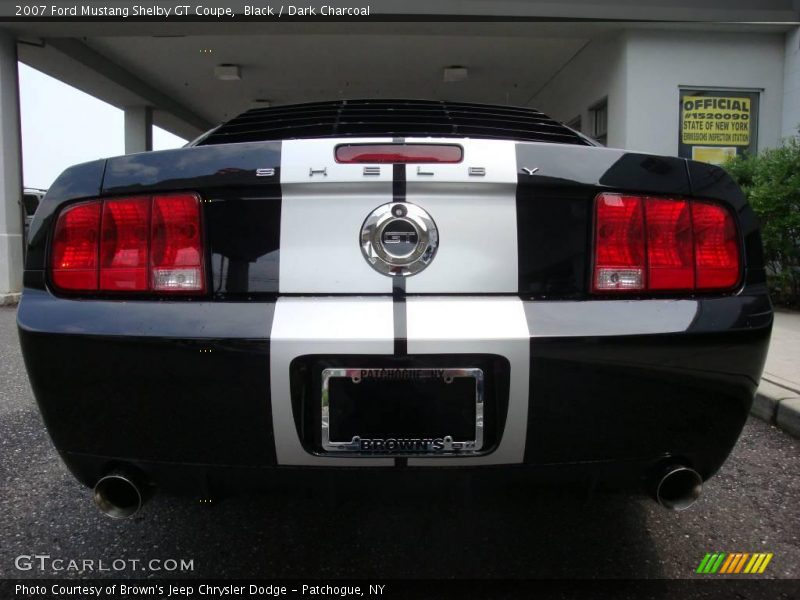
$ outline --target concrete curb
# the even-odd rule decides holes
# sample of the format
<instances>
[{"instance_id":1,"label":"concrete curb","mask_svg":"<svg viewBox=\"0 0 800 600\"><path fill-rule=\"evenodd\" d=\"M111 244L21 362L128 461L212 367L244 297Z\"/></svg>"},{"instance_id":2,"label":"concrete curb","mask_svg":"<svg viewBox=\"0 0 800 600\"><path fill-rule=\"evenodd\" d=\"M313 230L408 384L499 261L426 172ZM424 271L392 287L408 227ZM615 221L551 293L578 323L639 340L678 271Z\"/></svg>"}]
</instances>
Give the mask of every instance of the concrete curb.
<instances>
[{"instance_id":1,"label":"concrete curb","mask_svg":"<svg viewBox=\"0 0 800 600\"><path fill-rule=\"evenodd\" d=\"M9 293L5 294L0 294L0 307L7 306L14 306L18 305L21 295L20 293Z\"/></svg>"},{"instance_id":2,"label":"concrete curb","mask_svg":"<svg viewBox=\"0 0 800 600\"><path fill-rule=\"evenodd\" d=\"M765 421L778 427L794 437L800 438L800 393L781 387L762 379L751 408L751 414Z\"/></svg>"}]
</instances>

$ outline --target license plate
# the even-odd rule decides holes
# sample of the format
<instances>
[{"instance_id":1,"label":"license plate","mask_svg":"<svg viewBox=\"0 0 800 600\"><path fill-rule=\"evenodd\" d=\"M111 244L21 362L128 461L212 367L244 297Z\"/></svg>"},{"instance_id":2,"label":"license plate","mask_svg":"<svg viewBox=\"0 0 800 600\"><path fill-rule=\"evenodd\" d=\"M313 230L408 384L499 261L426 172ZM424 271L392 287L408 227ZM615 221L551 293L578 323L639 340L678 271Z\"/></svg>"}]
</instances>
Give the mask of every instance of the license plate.
<instances>
[{"instance_id":1,"label":"license plate","mask_svg":"<svg viewBox=\"0 0 800 600\"><path fill-rule=\"evenodd\" d=\"M444 455L477 453L483 448L484 418L483 412L484 384L483 370L474 368L328 368L322 371L321 418L323 450L327 452L402 455Z\"/></svg>"}]
</instances>

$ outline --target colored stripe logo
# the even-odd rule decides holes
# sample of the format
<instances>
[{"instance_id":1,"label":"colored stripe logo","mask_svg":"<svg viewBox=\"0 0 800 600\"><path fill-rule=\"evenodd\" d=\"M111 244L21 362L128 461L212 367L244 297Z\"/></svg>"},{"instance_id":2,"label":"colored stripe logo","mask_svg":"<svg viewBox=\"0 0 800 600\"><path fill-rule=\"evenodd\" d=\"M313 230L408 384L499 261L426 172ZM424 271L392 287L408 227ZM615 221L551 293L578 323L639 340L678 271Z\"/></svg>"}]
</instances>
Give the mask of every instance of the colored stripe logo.
<instances>
[{"instance_id":1,"label":"colored stripe logo","mask_svg":"<svg viewBox=\"0 0 800 600\"><path fill-rule=\"evenodd\" d=\"M702 560L696 570L696 573L703 574L762 574L773 557L774 553L741 553L737 552L731 553L718 552L716 553L707 553Z\"/></svg>"}]
</instances>

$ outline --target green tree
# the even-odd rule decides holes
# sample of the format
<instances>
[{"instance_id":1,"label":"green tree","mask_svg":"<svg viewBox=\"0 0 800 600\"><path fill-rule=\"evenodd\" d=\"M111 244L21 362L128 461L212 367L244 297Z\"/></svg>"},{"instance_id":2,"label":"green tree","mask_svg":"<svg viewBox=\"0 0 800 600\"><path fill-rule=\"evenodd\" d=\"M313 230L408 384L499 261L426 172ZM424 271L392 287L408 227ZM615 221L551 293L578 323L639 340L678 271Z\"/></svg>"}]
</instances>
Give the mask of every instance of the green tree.
<instances>
[{"instance_id":1,"label":"green tree","mask_svg":"<svg viewBox=\"0 0 800 600\"><path fill-rule=\"evenodd\" d=\"M768 281L775 301L787 304L800 304L800 135L785 139L781 147L767 150L756 156L748 155L737 157L725 165L727 169L743 190L761 222L761 231L768 271Z\"/></svg>"}]
</instances>

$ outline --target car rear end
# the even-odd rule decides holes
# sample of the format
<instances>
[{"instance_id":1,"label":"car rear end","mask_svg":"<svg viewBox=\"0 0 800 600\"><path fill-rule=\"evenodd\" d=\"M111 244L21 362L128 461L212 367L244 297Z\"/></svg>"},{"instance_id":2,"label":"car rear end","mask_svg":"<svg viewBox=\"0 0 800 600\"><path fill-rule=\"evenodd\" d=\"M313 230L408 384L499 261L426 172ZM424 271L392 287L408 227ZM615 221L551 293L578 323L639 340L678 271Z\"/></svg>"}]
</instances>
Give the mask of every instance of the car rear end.
<instances>
[{"instance_id":1,"label":"car rear end","mask_svg":"<svg viewBox=\"0 0 800 600\"><path fill-rule=\"evenodd\" d=\"M249 111L186 148L112 158L70 168L52 185L33 222L18 320L23 351L34 392L55 445L74 474L88 486L122 468L154 486L200 492L216 485L244 488L269 481L283 472L307 477L321 471L360 473L473 468L476 477L514 470L527 476L588 471L611 483L640 483L665 469L686 468L705 480L722 465L744 425L763 367L772 321L756 217L724 170L703 163L601 148L533 110L448 103L365 101Z\"/></svg>"}]
</instances>

